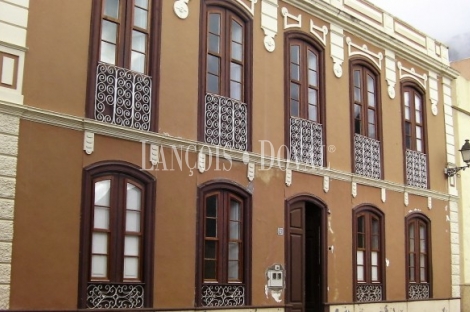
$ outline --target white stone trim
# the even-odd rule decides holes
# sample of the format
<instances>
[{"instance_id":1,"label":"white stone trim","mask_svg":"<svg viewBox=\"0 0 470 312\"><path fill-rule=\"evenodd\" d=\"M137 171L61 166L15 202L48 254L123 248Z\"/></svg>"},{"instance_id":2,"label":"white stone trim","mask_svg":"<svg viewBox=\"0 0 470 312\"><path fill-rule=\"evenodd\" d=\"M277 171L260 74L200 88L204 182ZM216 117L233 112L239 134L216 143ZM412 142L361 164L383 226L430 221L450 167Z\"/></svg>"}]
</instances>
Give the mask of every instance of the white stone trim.
<instances>
[{"instance_id":1,"label":"white stone trim","mask_svg":"<svg viewBox=\"0 0 470 312\"><path fill-rule=\"evenodd\" d=\"M396 93L395 88L397 80L396 65L395 53L394 52L389 50L385 50L385 71L386 69L385 77L388 87L388 94L391 99L395 99Z\"/></svg>"},{"instance_id":2,"label":"white stone trim","mask_svg":"<svg viewBox=\"0 0 470 312\"><path fill-rule=\"evenodd\" d=\"M429 71L429 77L428 81L429 89L429 97L431 104L431 111L435 117L438 113L438 99L439 101L438 78L437 73L433 72L434 71Z\"/></svg>"},{"instance_id":3,"label":"white stone trim","mask_svg":"<svg viewBox=\"0 0 470 312\"><path fill-rule=\"evenodd\" d=\"M275 44L274 37L276 36L278 29L277 25L278 9L278 4L277 0L262 0L261 5L261 26L264 32L265 36L263 42L267 51L272 53L275 49Z\"/></svg>"},{"instance_id":4,"label":"white stone trim","mask_svg":"<svg viewBox=\"0 0 470 312\"><path fill-rule=\"evenodd\" d=\"M410 78L416 81L426 90L426 83L428 78L426 74L418 74L414 68L407 68L403 66L401 62L397 62L397 66L399 70L399 75L400 79Z\"/></svg>"},{"instance_id":5,"label":"white stone trim","mask_svg":"<svg viewBox=\"0 0 470 312\"><path fill-rule=\"evenodd\" d=\"M286 7L283 7L281 11L282 14L284 18L284 29L293 28L300 28L301 26L302 21L302 17L300 13L298 16L296 16L290 13ZM289 23L289 19L296 21L294 22Z\"/></svg>"},{"instance_id":6,"label":"white stone trim","mask_svg":"<svg viewBox=\"0 0 470 312\"><path fill-rule=\"evenodd\" d=\"M252 16L254 16L254 14L255 4L256 4L258 0L235 0L239 3L247 10L249 11ZM248 2L247 1L251 3L249 4L245 3Z\"/></svg>"},{"instance_id":7,"label":"white stone trim","mask_svg":"<svg viewBox=\"0 0 470 312\"><path fill-rule=\"evenodd\" d=\"M176 0L173 7L174 11L175 14L181 19L185 19L188 17L189 13L189 9L188 4L189 0Z\"/></svg>"},{"instance_id":8,"label":"white stone trim","mask_svg":"<svg viewBox=\"0 0 470 312\"><path fill-rule=\"evenodd\" d=\"M317 26L315 25L313 20L310 19L310 33L311 33L320 40L323 44L324 45L326 45L326 40L328 32L328 27L325 25L321 26L323 27Z\"/></svg>"},{"instance_id":9,"label":"white stone trim","mask_svg":"<svg viewBox=\"0 0 470 312\"><path fill-rule=\"evenodd\" d=\"M334 24L330 24L330 29L331 54L334 63L333 68L334 73L337 78L341 78L343 73L342 66L344 59L344 33L342 28Z\"/></svg>"},{"instance_id":10,"label":"white stone trim","mask_svg":"<svg viewBox=\"0 0 470 312\"><path fill-rule=\"evenodd\" d=\"M356 55L361 55L366 57L375 63L378 67L380 69L382 68L381 64L382 64L383 55L381 52L377 53L375 53L369 50L366 44L364 44L361 46L352 42L352 40L350 37L346 37L346 42L348 46L348 53L349 57Z\"/></svg>"}]
</instances>

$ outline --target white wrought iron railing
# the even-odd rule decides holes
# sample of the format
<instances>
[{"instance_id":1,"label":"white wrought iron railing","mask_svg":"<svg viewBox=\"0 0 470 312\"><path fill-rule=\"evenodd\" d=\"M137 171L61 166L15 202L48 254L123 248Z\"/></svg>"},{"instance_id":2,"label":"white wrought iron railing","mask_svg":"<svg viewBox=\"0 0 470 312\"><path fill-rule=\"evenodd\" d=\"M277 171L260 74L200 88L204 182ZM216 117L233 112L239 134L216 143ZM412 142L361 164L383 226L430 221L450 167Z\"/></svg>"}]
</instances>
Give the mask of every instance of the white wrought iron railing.
<instances>
[{"instance_id":1,"label":"white wrought iron railing","mask_svg":"<svg viewBox=\"0 0 470 312\"><path fill-rule=\"evenodd\" d=\"M223 147L246 151L248 147L248 115L247 104L237 100L215 94L207 93L205 97L204 128L204 142L214 145L218 145Z\"/></svg>"},{"instance_id":2,"label":"white wrought iron railing","mask_svg":"<svg viewBox=\"0 0 470 312\"><path fill-rule=\"evenodd\" d=\"M323 166L323 146L322 125L313 121L301 118L291 117L290 120L290 159L296 161L319 167Z\"/></svg>"},{"instance_id":3,"label":"white wrought iron railing","mask_svg":"<svg viewBox=\"0 0 470 312\"><path fill-rule=\"evenodd\" d=\"M112 65L104 63L99 63L97 67L96 79L95 108L94 116L96 120L140 130L150 130L151 118L151 93L152 77Z\"/></svg>"},{"instance_id":4,"label":"white wrought iron railing","mask_svg":"<svg viewBox=\"0 0 470 312\"><path fill-rule=\"evenodd\" d=\"M413 186L421 188L427 188L427 158L426 154L419 152L406 149L406 173L407 185Z\"/></svg>"},{"instance_id":5,"label":"white wrought iron railing","mask_svg":"<svg viewBox=\"0 0 470 312\"><path fill-rule=\"evenodd\" d=\"M381 178L381 162L380 141L358 134L354 134L354 151L355 173L361 175L372 178L379 179Z\"/></svg>"}]
</instances>

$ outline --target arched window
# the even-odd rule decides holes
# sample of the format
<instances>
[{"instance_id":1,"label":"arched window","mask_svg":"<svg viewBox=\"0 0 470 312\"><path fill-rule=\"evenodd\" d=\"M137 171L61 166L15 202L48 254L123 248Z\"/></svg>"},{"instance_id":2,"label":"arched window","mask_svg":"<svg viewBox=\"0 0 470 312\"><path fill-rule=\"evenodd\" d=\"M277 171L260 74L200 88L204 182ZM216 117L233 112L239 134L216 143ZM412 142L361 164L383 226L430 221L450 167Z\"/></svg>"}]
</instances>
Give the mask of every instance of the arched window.
<instances>
[{"instance_id":1,"label":"arched window","mask_svg":"<svg viewBox=\"0 0 470 312\"><path fill-rule=\"evenodd\" d=\"M421 299L426 299L431 298L431 241L430 220L425 216L421 214L411 214L406 219L406 245L407 255L406 259L407 275L407 298L412 300Z\"/></svg>"},{"instance_id":2,"label":"arched window","mask_svg":"<svg viewBox=\"0 0 470 312\"><path fill-rule=\"evenodd\" d=\"M359 60L351 62L351 78L351 102L352 128L354 147L354 154L353 171L358 174L373 178L380 179L382 175L381 161L380 108L380 92L379 75L375 68L367 63Z\"/></svg>"},{"instance_id":3,"label":"arched window","mask_svg":"<svg viewBox=\"0 0 470 312\"><path fill-rule=\"evenodd\" d=\"M252 76L251 72L252 52L251 42L252 32L251 19L242 8L230 1L215 1L207 0L202 2L202 23L201 28L203 32L201 47L202 62L201 85L201 104L200 108L203 118L200 122L200 137L204 142L225 147L241 150L249 150L250 140L250 108L252 87L251 82Z\"/></svg>"},{"instance_id":4,"label":"arched window","mask_svg":"<svg viewBox=\"0 0 470 312\"><path fill-rule=\"evenodd\" d=\"M382 212L375 207L367 206L362 206L353 210L353 217L354 223L353 227L354 247L354 284L355 282L354 295L355 301L360 302L380 301L385 299L385 277L384 230L384 216Z\"/></svg>"},{"instance_id":5,"label":"arched window","mask_svg":"<svg viewBox=\"0 0 470 312\"><path fill-rule=\"evenodd\" d=\"M90 47L90 75L89 80L87 113L88 117L105 122L142 130L156 130L156 106L155 101L157 92L159 60L158 56L160 0L97 0L93 2L92 25L92 33Z\"/></svg>"},{"instance_id":6,"label":"arched window","mask_svg":"<svg viewBox=\"0 0 470 312\"><path fill-rule=\"evenodd\" d=\"M246 191L231 183L210 183L203 186L199 189L198 244L198 257L196 295L197 306L241 306L250 304L251 252L251 196Z\"/></svg>"},{"instance_id":7,"label":"arched window","mask_svg":"<svg viewBox=\"0 0 470 312\"><path fill-rule=\"evenodd\" d=\"M80 308L140 308L152 306L153 284L153 245L155 193L155 181L152 177L133 165L121 162L107 162L92 165L84 169L83 198L82 208L79 304Z\"/></svg>"},{"instance_id":8,"label":"arched window","mask_svg":"<svg viewBox=\"0 0 470 312\"><path fill-rule=\"evenodd\" d=\"M290 133L286 136L289 141L285 143L290 149L290 159L305 163L314 166L323 166L324 127L324 112L325 108L324 101L324 54L323 47L304 34L298 33L291 33L286 36L286 62L285 66L286 80L286 108L287 116L286 127Z\"/></svg>"},{"instance_id":9,"label":"arched window","mask_svg":"<svg viewBox=\"0 0 470 312\"><path fill-rule=\"evenodd\" d=\"M409 185L423 188L427 188L428 184L427 177L427 161L425 140L426 136L424 104L423 90L414 83L407 82L402 84L402 100L403 122L403 135L405 148L406 168L406 183Z\"/></svg>"}]
</instances>

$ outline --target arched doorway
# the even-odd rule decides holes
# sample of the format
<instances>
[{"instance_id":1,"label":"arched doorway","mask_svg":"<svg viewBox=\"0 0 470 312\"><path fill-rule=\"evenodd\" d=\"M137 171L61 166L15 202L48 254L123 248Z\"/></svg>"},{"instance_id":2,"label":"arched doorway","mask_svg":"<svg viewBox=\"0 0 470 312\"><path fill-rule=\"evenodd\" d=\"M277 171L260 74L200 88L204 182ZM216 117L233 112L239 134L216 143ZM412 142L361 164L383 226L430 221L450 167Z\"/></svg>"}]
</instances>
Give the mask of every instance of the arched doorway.
<instances>
[{"instance_id":1,"label":"arched doorway","mask_svg":"<svg viewBox=\"0 0 470 312\"><path fill-rule=\"evenodd\" d=\"M292 307L288 309L292 312L323 312L326 299L326 288L327 274L326 251L327 242L326 237L326 205L319 200L311 196L302 195L286 201L286 249L286 284L287 290L286 303Z\"/></svg>"}]
</instances>

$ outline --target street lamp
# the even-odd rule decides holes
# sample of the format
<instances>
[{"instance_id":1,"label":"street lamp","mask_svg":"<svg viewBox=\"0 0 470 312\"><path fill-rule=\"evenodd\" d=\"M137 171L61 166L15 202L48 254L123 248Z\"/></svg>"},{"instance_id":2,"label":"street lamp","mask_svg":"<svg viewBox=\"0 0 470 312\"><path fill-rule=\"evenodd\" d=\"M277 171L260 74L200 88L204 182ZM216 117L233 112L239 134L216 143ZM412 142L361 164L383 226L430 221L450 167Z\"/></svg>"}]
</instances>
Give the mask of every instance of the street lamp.
<instances>
[{"instance_id":1,"label":"street lamp","mask_svg":"<svg viewBox=\"0 0 470 312\"><path fill-rule=\"evenodd\" d=\"M470 144L468 139L466 139L464 144L459 151L461 152L463 161L466 163L466 166L449 168L449 167L444 169L445 174L449 177L451 177L461 170L465 170L466 168L470 167Z\"/></svg>"}]
</instances>

